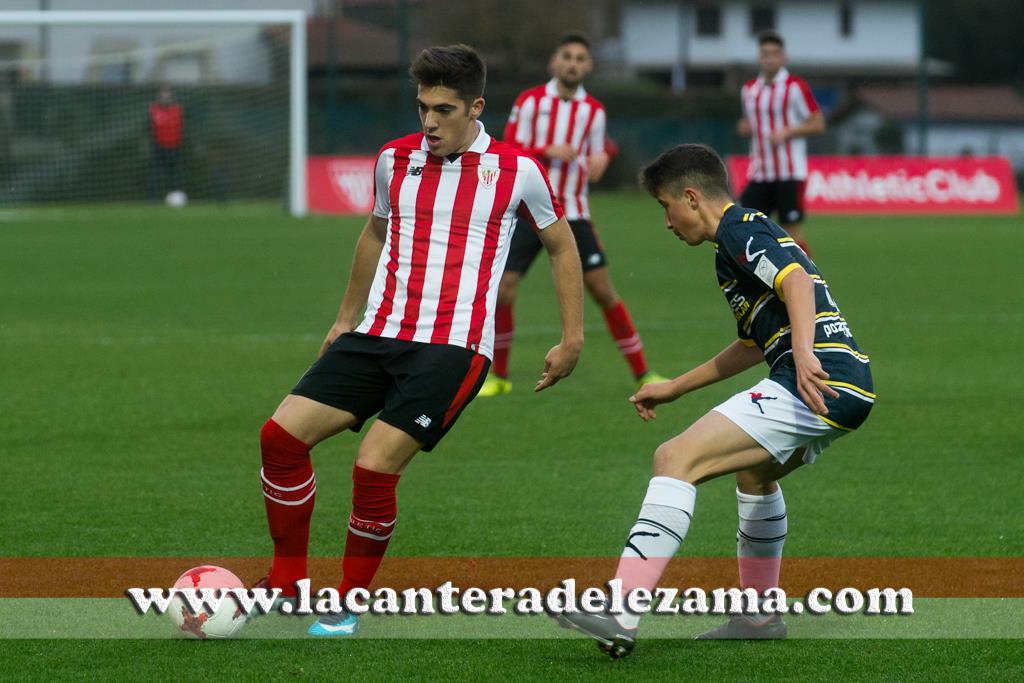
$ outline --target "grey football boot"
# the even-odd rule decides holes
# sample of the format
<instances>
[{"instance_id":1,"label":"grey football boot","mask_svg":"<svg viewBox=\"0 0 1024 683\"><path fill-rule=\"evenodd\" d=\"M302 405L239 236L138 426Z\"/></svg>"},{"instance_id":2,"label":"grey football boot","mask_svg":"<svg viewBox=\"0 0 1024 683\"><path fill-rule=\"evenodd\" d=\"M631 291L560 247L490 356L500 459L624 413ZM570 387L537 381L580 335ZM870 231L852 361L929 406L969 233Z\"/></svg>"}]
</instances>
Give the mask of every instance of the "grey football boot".
<instances>
[{"instance_id":1,"label":"grey football boot","mask_svg":"<svg viewBox=\"0 0 1024 683\"><path fill-rule=\"evenodd\" d=\"M733 615L725 624L695 636L695 639L723 639L746 640L773 639L785 639L788 633L788 629L780 614L775 614L765 623L758 625L741 615Z\"/></svg>"},{"instance_id":2,"label":"grey football boot","mask_svg":"<svg viewBox=\"0 0 1024 683\"><path fill-rule=\"evenodd\" d=\"M582 612L555 614L556 621L564 628L578 630L594 639L597 643L600 650L608 655L613 659L619 659L628 655L635 648L637 629L628 629L622 626L614 616L605 612L593 614Z\"/></svg>"}]
</instances>

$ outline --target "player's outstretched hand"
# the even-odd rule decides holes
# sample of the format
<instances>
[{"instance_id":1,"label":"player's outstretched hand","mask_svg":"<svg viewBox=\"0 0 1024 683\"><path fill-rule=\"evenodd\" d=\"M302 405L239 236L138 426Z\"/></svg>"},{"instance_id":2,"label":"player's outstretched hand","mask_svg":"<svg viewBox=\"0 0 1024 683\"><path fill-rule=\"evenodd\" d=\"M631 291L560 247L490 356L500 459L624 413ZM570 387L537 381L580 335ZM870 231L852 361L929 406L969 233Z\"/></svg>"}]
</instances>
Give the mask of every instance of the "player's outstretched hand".
<instances>
[{"instance_id":1,"label":"player's outstretched hand","mask_svg":"<svg viewBox=\"0 0 1024 683\"><path fill-rule=\"evenodd\" d=\"M772 132L769 137L771 145L779 145L787 141L790 136L789 130L784 128Z\"/></svg>"},{"instance_id":2,"label":"player's outstretched hand","mask_svg":"<svg viewBox=\"0 0 1024 683\"><path fill-rule=\"evenodd\" d=\"M655 406L673 401L678 398L679 394L672 381L664 381L645 384L638 389L635 394L629 397L629 401L633 404L639 417L645 421L649 421L656 418Z\"/></svg>"},{"instance_id":3,"label":"player's outstretched hand","mask_svg":"<svg viewBox=\"0 0 1024 683\"><path fill-rule=\"evenodd\" d=\"M329 330L325 339L321 346L318 354L318 358L322 357L333 342L341 335L350 331L355 328L351 324L335 322Z\"/></svg>"},{"instance_id":4,"label":"player's outstretched hand","mask_svg":"<svg viewBox=\"0 0 1024 683\"><path fill-rule=\"evenodd\" d=\"M550 349L545 358L545 368L540 379L535 386L535 392L541 391L553 385L562 379L570 375L575 367L580 353L580 349L570 347L563 343Z\"/></svg>"},{"instance_id":5,"label":"player's outstretched hand","mask_svg":"<svg viewBox=\"0 0 1024 683\"><path fill-rule=\"evenodd\" d=\"M831 387L825 384L825 380L829 379L829 375L822 367L817 357L810 353L806 354L794 355L796 370L797 389L802 399L815 414L822 415L828 414L828 410L825 404L824 395L837 399L840 395Z\"/></svg>"}]
</instances>

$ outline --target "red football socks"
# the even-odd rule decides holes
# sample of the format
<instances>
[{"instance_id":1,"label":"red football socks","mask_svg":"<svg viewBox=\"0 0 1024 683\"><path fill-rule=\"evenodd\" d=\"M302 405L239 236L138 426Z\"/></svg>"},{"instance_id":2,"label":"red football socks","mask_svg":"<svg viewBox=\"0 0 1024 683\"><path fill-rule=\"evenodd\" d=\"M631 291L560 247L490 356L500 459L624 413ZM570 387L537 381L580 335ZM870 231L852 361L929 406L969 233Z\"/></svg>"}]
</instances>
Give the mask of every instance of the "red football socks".
<instances>
[{"instance_id":1,"label":"red football socks","mask_svg":"<svg viewBox=\"0 0 1024 683\"><path fill-rule=\"evenodd\" d=\"M514 336L514 318L512 305L497 304L495 312L495 331L493 364L490 371L495 375L503 379L508 379L508 372L510 349Z\"/></svg>"},{"instance_id":2,"label":"red football socks","mask_svg":"<svg viewBox=\"0 0 1024 683\"><path fill-rule=\"evenodd\" d=\"M338 588L342 598L353 588L368 588L376 573L387 548L397 517L396 488L401 475L371 471L354 464L353 471L353 503L347 535L342 567L344 576Z\"/></svg>"},{"instance_id":3,"label":"red football socks","mask_svg":"<svg viewBox=\"0 0 1024 683\"><path fill-rule=\"evenodd\" d=\"M307 445L290 434L270 418L263 426L261 433L262 468L261 477L269 529L274 545L274 554L269 580L272 587L281 589L284 596L295 596L295 582L308 577L307 562L310 521L315 501L316 482Z\"/></svg>"},{"instance_id":4,"label":"red football socks","mask_svg":"<svg viewBox=\"0 0 1024 683\"><path fill-rule=\"evenodd\" d=\"M603 311L609 332L616 341L622 354L629 365L635 378L639 378L647 372L647 366L640 337L635 328L623 301L619 302Z\"/></svg>"}]
</instances>

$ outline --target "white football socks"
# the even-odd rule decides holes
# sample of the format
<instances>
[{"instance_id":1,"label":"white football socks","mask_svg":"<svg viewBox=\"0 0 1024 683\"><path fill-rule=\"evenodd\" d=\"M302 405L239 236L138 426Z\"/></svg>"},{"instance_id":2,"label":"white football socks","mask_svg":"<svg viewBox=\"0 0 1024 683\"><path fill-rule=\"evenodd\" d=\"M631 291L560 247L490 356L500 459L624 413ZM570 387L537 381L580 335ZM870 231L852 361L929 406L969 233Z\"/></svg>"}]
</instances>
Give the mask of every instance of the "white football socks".
<instances>
[{"instance_id":1,"label":"white football socks","mask_svg":"<svg viewBox=\"0 0 1024 683\"><path fill-rule=\"evenodd\" d=\"M737 536L737 554L741 588L754 588L761 596L766 589L778 587L783 549L788 527L785 503L780 487L772 493L764 496L745 494L737 490L739 521Z\"/></svg>"},{"instance_id":2,"label":"white football socks","mask_svg":"<svg viewBox=\"0 0 1024 683\"><path fill-rule=\"evenodd\" d=\"M687 533L695 505L696 489L692 484L669 477L656 476L651 480L637 520L631 529L621 556L615 578L622 580L624 595L634 588L642 587L652 591L655 587L670 559L674 556ZM636 628L641 616L627 611L616 618L624 628Z\"/></svg>"}]
</instances>

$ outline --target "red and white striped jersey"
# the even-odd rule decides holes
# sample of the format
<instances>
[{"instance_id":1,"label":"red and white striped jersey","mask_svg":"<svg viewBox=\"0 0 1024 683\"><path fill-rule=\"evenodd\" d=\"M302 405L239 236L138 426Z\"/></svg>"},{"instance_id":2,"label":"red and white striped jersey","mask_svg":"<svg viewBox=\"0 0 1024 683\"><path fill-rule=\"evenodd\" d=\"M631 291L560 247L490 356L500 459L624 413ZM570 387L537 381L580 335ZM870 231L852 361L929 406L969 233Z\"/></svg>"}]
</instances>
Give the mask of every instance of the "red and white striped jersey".
<instances>
[{"instance_id":1,"label":"red and white striped jersey","mask_svg":"<svg viewBox=\"0 0 1024 683\"><path fill-rule=\"evenodd\" d=\"M747 179L754 181L805 180L807 176L807 164L806 141L803 137L792 138L781 144L771 145L770 135L773 131L802 124L819 108L806 82L802 79L794 76L784 67L778 71L771 83L767 83L762 75L746 83L741 90L742 105L751 129L750 164Z\"/></svg>"},{"instance_id":2,"label":"red and white striped jersey","mask_svg":"<svg viewBox=\"0 0 1024 683\"><path fill-rule=\"evenodd\" d=\"M547 83L525 91L519 95L513 107L504 132L505 142L518 147L545 165L551 182L569 220L589 219L588 188L588 155L605 152L606 116L604 106L579 86L571 101L562 100L558 93L555 79ZM543 155L547 146L570 144L577 153L576 160L568 163L558 159L550 159Z\"/></svg>"},{"instance_id":3,"label":"red and white striped jersey","mask_svg":"<svg viewBox=\"0 0 1024 683\"><path fill-rule=\"evenodd\" d=\"M492 139L478 122L479 134L467 151L454 159L435 156L429 152L422 132L391 141L379 153L375 168L375 203L372 215L389 220L388 236L377 266L364 317L356 331L371 335L420 342L457 345L491 358L494 332L494 313L498 289L518 211L543 230L564 215L539 164L516 148Z\"/></svg>"}]
</instances>

